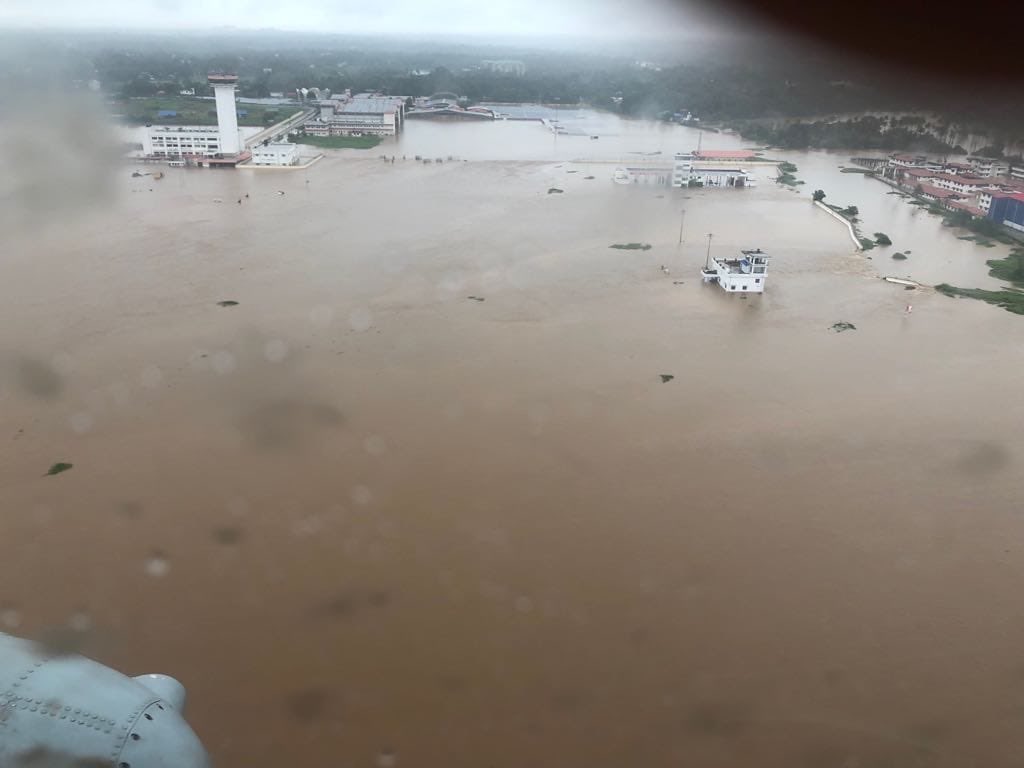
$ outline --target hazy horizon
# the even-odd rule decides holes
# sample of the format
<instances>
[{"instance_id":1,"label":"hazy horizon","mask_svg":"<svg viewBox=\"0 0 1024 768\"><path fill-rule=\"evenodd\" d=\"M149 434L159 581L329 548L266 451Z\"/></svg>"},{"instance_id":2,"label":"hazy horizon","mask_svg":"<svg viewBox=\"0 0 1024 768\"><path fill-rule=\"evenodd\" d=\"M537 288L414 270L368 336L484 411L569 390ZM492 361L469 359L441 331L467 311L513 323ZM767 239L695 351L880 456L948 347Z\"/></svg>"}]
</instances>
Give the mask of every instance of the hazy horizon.
<instances>
[{"instance_id":1,"label":"hazy horizon","mask_svg":"<svg viewBox=\"0 0 1024 768\"><path fill-rule=\"evenodd\" d=\"M320 0L297 0L285 8L280 3L267 0L145 0L138 2L111 0L98 9L67 0L57 0L44 4L21 0L9 0L0 9L0 28L74 31L147 32L261 32L310 33L397 37L441 36L513 40L564 38L617 39L629 38L678 39L693 36L714 36L733 30L734 22L726 23L695 2L675 3L664 0L644 0L630 4L614 0L563 0L553 3L542 0L479 2L472 0L438 0L425 5L414 0L384 0L372 6L348 7Z\"/></svg>"}]
</instances>

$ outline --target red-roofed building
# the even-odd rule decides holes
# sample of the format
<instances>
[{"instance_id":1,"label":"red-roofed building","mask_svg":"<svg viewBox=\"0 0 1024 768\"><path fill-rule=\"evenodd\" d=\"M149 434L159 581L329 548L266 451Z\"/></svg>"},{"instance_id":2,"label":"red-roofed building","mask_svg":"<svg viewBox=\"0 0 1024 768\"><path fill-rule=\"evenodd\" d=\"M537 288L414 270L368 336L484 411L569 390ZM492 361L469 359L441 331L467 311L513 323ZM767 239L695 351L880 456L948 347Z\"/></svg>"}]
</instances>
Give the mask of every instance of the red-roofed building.
<instances>
[{"instance_id":1,"label":"red-roofed building","mask_svg":"<svg viewBox=\"0 0 1024 768\"><path fill-rule=\"evenodd\" d=\"M973 156L968 158L968 163L970 163L978 176L987 177L999 176L1007 173L1009 167L1006 162L996 159Z\"/></svg>"},{"instance_id":2,"label":"red-roofed building","mask_svg":"<svg viewBox=\"0 0 1024 768\"><path fill-rule=\"evenodd\" d=\"M962 201L957 200L947 201L947 207L953 210L962 210L977 218L984 218L986 215L986 211L978 207Z\"/></svg>"},{"instance_id":3,"label":"red-roofed building","mask_svg":"<svg viewBox=\"0 0 1024 768\"><path fill-rule=\"evenodd\" d=\"M949 190L963 194L975 194L984 189L992 188L992 180L951 174L947 173L940 173L935 175L934 185L940 188Z\"/></svg>"},{"instance_id":4,"label":"red-roofed building","mask_svg":"<svg viewBox=\"0 0 1024 768\"><path fill-rule=\"evenodd\" d=\"M930 170L939 171L945 166L942 161L933 159L923 155L901 154L895 154L889 157L889 165L898 168L925 168Z\"/></svg>"},{"instance_id":5,"label":"red-roofed building","mask_svg":"<svg viewBox=\"0 0 1024 768\"><path fill-rule=\"evenodd\" d=\"M890 167L891 172L890 176L900 184L909 188L913 188L919 184L933 184L937 174L933 171L924 168L910 167Z\"/></svg>"},{"instance_id":6,"label":"red-roofed building","mask_svg":"<svg viewBox=\"0 0 1024 768\"><path fill-rule=\"evenodd\" d=\"M905 167L922 167L927 159L926 157L918 155L906 154L895 154L891 156L892 164Z\"/></svg>"},{"instance_id":7,"label":"red-roofed building","mask_svg":"<svg viewBox=\"0 0 1024 768\"><path fill-rule=\"evenodd\" d=\"M936 186L926 184L922 184L920 195L926 199L942 203L959 199L962 196L958 193L950 190L940 188Z\"/></svg>"}]
</instances>

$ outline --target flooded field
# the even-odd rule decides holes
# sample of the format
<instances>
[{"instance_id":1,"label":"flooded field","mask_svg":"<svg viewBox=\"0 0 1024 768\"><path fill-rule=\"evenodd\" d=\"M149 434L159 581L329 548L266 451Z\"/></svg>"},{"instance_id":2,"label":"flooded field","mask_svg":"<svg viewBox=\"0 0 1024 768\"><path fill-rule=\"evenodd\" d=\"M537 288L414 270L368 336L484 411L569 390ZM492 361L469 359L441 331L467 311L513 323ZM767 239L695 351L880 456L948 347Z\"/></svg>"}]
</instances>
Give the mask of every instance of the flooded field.
<instances>
[{"instance_id":1,"label":"flooded field","mask_svg":"<svg viewBox=\"0 0 1024 768\"><path fill-rule=\"evenodd\" d=\"M688 766L998 766L1020 763L1024 617L1016 608L1024 581L1019 362L1024 320L992 306L883 283L889 259L854 254L844 227L800 196L764 182L757 190L682 190L612 184L613 154L674 150L691 134L642 125L622 140L555 137L533 124L414 126L390 149L396 164L340 151L299 172L166 170L160 182L119 171L116 199L104 213L18 234L4 251L0 343L0 629L79 649L128 672L167 671L189 686L189 717L221 766ZM900 273L981 285L995 249L974 248L857 176L837 174L843 156L793 157L809 187L860 207L867 227L914 251ZM766 295L743 300L699 283L709 231L715 254L758 245L773 254ZM468 160L427 166L400 158L422 152ZM647 252L609 249L626 241L652 244ZM56 461L73 468L44 477Z\"/></svg>"}]
</instances>

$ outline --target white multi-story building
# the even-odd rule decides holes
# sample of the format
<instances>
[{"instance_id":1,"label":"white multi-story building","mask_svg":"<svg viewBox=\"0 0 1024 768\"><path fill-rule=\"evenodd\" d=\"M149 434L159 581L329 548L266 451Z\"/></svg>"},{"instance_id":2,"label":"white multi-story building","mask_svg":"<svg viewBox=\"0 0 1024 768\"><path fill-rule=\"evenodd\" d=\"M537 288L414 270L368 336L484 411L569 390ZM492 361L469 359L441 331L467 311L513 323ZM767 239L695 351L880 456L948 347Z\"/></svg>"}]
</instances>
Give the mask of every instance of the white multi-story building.
<instances>
[{"instance_id":1,"label":"white multi-story building","mask_svg":"<svg viewBox=\"0 0 1024 768\"><path fill-rule=\"evenodd\" d=\"M992 187L992 183L990 179L976 178L972 178L945 173L937 173L934 177L931 183L938 188L952 191L964 195L976 195L980 190Z\"/></svg>"},{"instance_id":2,"label":"white multi-story building","mask_svg":"<svg viewBox=\"0 0 1024 768\"><path fill-rule=\"evenodd\" d=\"M944 164L942 161L922 155L900 154L893 154L889 160L889 165L898 168L922 168L937 172L943 170Z\"/></svg>"},{"instance_id":3,"label":"white multi-story building","mask_svg":"<svg viewBox=\"0 0 1024 768\"><path fill-rule=\"evenodd\" d=\"M512 74L520 77L524 75L526 70L526 66L522 61L514 60L483 60L482 67L490 71L506 74Z\"/></svg>"},{"instance_id":4,"label":"white multi-story building","mask_svg":"<svg viewBox=\"0 0 1024 768\"><path fill-rule=\"evenodd\" d=\"M992 177L1005 175L1010 168L1006 162L1000 160L989 158L972 156L967 158L968 164L972 167L975 174L982 177Z\"/></svg>"},{"instance_id":5,"label":"white multi-story building","mask_svg":"<svg viewBox=\"0 0 1024 768\"><path fill-rule=\"evenodd\" d=\"M402 97L367 95L359 95L348 99L329 100L320 104L320 119L305 124L305 131L311 135L332 136L355 135L395 135L403 129L405 113L405 101Z\"/></svg>"},{"instance_id":6,"label":"white multi-story building","mask_svg":"<svg viewBox=\"0 0 1024 768\"><path fill-rule=\"evenodd\" d=\"M296 164L298 160L298 145L288 142L279 142L275 143L259 144L251 149L251 164L263 166L288 166Z\"/></svg>"},{"instance_id":7,"label":"white multi-story building","mask_svg":"<svg viewBox=\"0 0 1024 768\"><path fill-rule=\"evenodd\" d=\"M143 150L145 155L178 159L189 156L212 157L221 154L220 132L216 126L162 126L154 125L148 129L143 141Z\"/></svg>"},{"instance_id":8,"label":"white multi-story building","mask_svg":"<svg viewBox=\"0 0 1024 768\"><path fill-rule=\"evenodd\" d=\"M162 157L171 159L228 157L237 160L243 150L237 119L235 100L235 91L238 75L211 73L207 79L214 89L218 124L214 126L187 126L153 125L149 127L143 141L144 154L151 157Z\"/></svg>"},{"instance_id":9,"label":"white multi-story building","mask_svg":"<svg viewBox=\"0 0 1024 768\"><path fill-rule=\"evenodd\" d=\"M675 156L671 183L672 187L685 187L691 184L708 187L756 187L755 179L737 163L732 167L725 167L730 163L727 157L718 158L714 163L697 160L701 153L677 153Z\"/></svg>"}]
</instances>

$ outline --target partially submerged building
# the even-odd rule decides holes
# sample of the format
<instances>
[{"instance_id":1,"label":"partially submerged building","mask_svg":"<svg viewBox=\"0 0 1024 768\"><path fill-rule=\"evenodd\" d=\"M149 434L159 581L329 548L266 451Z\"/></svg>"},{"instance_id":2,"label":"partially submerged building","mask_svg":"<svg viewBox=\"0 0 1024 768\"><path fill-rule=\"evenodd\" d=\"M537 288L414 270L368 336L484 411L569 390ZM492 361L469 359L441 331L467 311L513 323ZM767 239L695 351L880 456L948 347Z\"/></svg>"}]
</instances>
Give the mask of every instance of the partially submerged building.
<instances>
[{"instance_id":1,"label":"partially submerged building","mask_svg":"<svg viewBox=\"0 0 1024 768\"><path fill-rule=\"evenodd\" d=\"M252 147L250 164L261 166L288 166L295 165L299 158L298 145L288 142L268 142Z\"/></svg>"},{"instance_id":2,"label":"partially submerged building","mask_svg":"<svg viewBox=\"0 0 1024 768\"><path fill-rule=\"evenodd\" d=\"M307 134L322 136L344 136L367 135L379 136L396 135L403 129L405 116L405 99L401 97L366 94L319 101L320 114L318 119L307 122L304 127Z\"/></svg>"},{"instance_id":3,"label":"partially submerged building","mask_svg":"<svg viewBox=\"0 0 1024 768\"><path fill-rule=\"evenodd\" d=\"M703 282L716 282L724 291L732 293L759 293L764 292L769 255L759 248L753 249L741 250L739 258L710 257L702 272Z\"/></svg>"},{"instance_id":4,"label":"partially submerged building","mask_svg":"<svg viewBox=\"0 0 1024 768\"><path fill-rule=\"evenodd\" d=\"M671 183L673 187L701 186L706 187L733 187L740 188L757 186L752 174L742 167L743 162L755 159L754 153L744 152L710 151L698 152L676 153Z\"/></svg>"}]
</instances>

